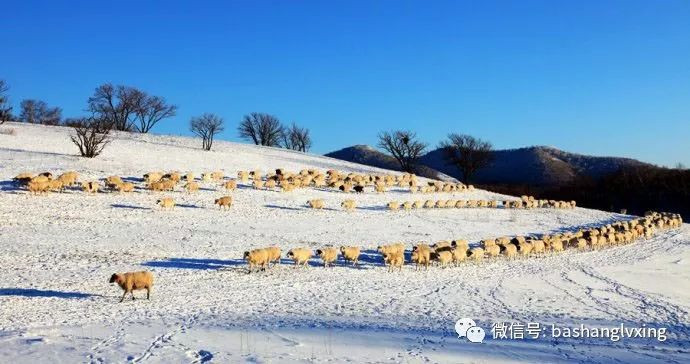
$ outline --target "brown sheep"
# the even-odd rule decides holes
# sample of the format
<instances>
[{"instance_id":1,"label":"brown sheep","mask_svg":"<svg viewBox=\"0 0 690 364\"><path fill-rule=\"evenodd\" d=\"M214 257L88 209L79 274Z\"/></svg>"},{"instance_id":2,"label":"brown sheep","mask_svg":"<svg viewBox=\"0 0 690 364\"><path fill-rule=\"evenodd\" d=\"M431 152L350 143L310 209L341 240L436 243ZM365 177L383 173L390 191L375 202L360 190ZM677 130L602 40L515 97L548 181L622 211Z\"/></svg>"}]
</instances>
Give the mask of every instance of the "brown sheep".
<instances>
[{"instance_id":1,"label":"brown sheep","mask_svg":"<svg viewBox=\"0 0 690 364\"><path fill-rule=\"evenodd\" d=\"M232 196L224 196L214 200L214 204L218 205L220 209L226 208L224 209L229 210L233 203L233 199Z\"/></svg>"},{"instance_id":2,"label":"brown sheep","mask_svg":"<svg viewBox=\"0 0 690 364\"><path fill-rule=\"evenodd\" d=\"M109 283L116 283L119 287L125 291L120 301L122 303L128 293L132 295L132 300L135 300L133 292L137 290L147 290L147 300L149 300L154 278L152 273L147 271L141 271L139 272L115 273L110 278Z\"/></svg>"},{"instance_id":3,"label":"brown sheep","mask_svg":"<svg viewBox=\"0 0 690 364\"><path fill-rule=\"evenodd\" d=\"M404 255L397 251L389 251L384 253L383 254L384 260L384 264L388 266L388 271L391 272L396 268L398 268L400 272L404 263Z\"/></svg>"},{"instance_id":4,"label":"brown sheep","mask_svg":"<svg viewBox=\"0 0 690 364\"><path fill-rule=\"evenodd\" d=\"M166 197L156 201L156 202L161 208L162 209L174 209L175 205L174 199L170 197Z\"/></svg>"}]
</instances>

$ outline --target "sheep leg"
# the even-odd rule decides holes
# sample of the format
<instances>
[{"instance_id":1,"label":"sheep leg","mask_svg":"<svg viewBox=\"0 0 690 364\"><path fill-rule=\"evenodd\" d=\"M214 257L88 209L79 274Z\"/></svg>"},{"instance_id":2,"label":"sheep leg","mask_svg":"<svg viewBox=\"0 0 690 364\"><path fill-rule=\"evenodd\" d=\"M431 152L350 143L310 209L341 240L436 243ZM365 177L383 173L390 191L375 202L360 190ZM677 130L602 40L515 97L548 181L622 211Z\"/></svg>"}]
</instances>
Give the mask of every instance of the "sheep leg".
<instances>
[{"instance_id":1,"label":"sheep leg","mask_svg":"<svg viewBox=\"0 0 690 364\"><path fill-rule=\"evenodd\" d=\"M135 299L135 297L133 293L133 289L131 292L132 300L133 302Z\"/></svg>"},{"instance_id":2,"label":"sheep leg","mask_svg":"<svg viewBox=\"0 0 690 364\"><path fill-rule=\"evenodd\" d=\"M148 287L146 288L147 292L147 300L150 300L150 287Z\"/></svg>"},{"instance_id":3,"label":"sheep leg","mask_svg":"<svg viewBox=\"0 0 690 364\"><path fill-rule=\"evenodd\" d=\"M123 302L128 292L126 291L125 291L120 301L119 301L120 303Z\"/></svg>"}]
</instances>

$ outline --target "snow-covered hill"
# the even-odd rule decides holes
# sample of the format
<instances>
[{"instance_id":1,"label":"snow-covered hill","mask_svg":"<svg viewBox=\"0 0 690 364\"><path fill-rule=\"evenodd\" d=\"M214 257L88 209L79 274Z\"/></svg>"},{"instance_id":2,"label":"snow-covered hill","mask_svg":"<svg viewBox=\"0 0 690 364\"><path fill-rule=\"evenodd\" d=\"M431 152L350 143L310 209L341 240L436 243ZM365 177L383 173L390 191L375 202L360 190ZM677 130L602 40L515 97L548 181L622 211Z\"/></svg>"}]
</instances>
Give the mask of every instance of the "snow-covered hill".
<instances>
[{"instance_id":1,"label":"snow-covered hill","mask_svg":"<svg viewBox=\"0 0 690 364\"><path fill-rule=\"evenodd\" d=\"M91 179L111 175L136 178L151 170L209 171L220 169L233 177L238 170L283 168L294 171L305 167L364 172L383 172L374 168L297 152L217 141L212 152L201 151L197 139L152 135L118 134L100 158L78 158L68 136L69 129L7 123L0 128L14 128L15 135L0 134L0 268L0 361L5 362L303 362L444 362L558 362L562 361L683 362L690 360L690 227L666 231L652 239L599 251L573 252L514 260L497 259L478 264L416 272L410 264L398 273L386 273L375 250L382 243L404 241L408 247L417 242L464 238L474 244L485 237L565 231L630 217L580 208L569 210L439 209L392 212L380 208L388 201L414 199L408 192L396 189L384 194L347 195L329 190L304 189L288 194L242 187L234 192L235 204L228 212L213 207L213 200L226 193L215 184L205 184L199 194L154 194L140 190L131 194L101 193L90 197L77 190L35 197L17 189L9 180L17 173L74 170ZM331 269L319 267L316 259L309 268L295 269L286 261L267 272L246 275L242 251L269 245L317 248L326 245L358 244L366 248L362 266L353 268L340 261ZM498 322L539 323L543 327L593 326L668 327L668 340L628 338L616 342L601 338L551 338L547 329L539 339L492 340L490 327ZM151 300L118 302L122 291L106 282L113 272L149 269L157 276ZM462 317L473 318L489 335L481 345L457 338L453 324ZM174 211L159 211L154 201L164 195L172 195L179 205ZM506 198L486 191L460 192L455 198ZM323 198L327 208L320 212L303 207L310 198ZM344 198L356 199L359 208L348 214L339 205ZM446 193L428 198L448 198Z\"/></svg>"}]
</instances>

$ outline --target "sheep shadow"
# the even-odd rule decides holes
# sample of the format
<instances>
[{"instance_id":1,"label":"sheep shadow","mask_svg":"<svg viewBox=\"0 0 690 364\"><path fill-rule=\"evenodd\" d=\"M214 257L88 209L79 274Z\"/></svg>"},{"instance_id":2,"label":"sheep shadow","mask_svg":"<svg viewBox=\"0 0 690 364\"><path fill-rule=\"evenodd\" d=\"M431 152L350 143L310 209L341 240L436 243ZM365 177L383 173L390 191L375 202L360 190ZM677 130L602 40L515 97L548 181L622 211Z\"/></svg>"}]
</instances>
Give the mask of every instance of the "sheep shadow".
<instances>
[{"instance_id":1,"label":"sheep shadow","mask_svg":"<svg viewBox=\"0 0 690 364\"><path fill-rule=\"evenodd\" d=\"M120 204L111 204L111 207L114 208L130 209L139 210L153 210L149 207L145 207L132 205Z\"/></svg>"},{"instance_id":2,"label":"sheep shadow","mask_svg":"<svg viewBox=\"0 0 690 364\"><path fill-rule=\"evenodd\" d=\"M368 206L366 207L357 207L355 208L359 210L378 211L386 211L388 207L384 206Z\"/></svg>"},{"instance_id":3,"label":"sheep shadow","mask_svg":"<svg viewBox=\"0 0 690 364\"><path fill-rule=\"evenodd\" d=\"M77 292L69 292L50 290L29 289L21 288L0 288L0 296L10 296L33 297L59 298L68 299L79 299L91 297L101 296L102 295Z\"/></svg>"},{"instance_id":4,"label":"sheep shadow","mask_svg":"<svg viewBox=\"0 0 690 364\"><path fill-rule=\"evenodd\" d=\"M175 207L185 208L202 209L205 207L189 204L177 204L176 202Z\"/></svg>"},{"instance_id":5,"label":"sheep shadow","mask_svg":"<svg viewBox=\"0 0 690 364\"><path fill-rule=\"evenodd\" d=\"M0 190L5 191L19 191L23 190L20 184L15 181L11 180L6 180L8 181L0 181Z\"/></svg>"},{"instance_id":6,"label":"sheep shadow","mask_svg":"<svg viewBox=\"0 0 690 364\"><path fill-rule=\"evenodd\" d=\"M214 259L184 258L169 258L166 260L148 261L141 264L143 266L161 268L188 269L209 270L216 270L244 264L245 262L240 259L232 259L228 260Z\"/></svg>"},{"instance_id":7,"label":"sheep shadow","mask_svg":"<svg viewBox=\"0 0 690 364\"><path fill-rule=\"evenodd\" d=\"M278 209L295 211L301 211L306 209L304 208L299 208L283 206L275 205L271 204L268 204L263 206L267 208Z\"/></svg>"},{"instance_id":8,"label":"sheep shadow","mask_svg":"<svg viewBox=\"0 0 690 364\"><path fill-rule=\"evenodd\" d=\"M314 256L306 263L311 267L323 267L323 264L320 258ZM297 269L295 265L293 260L288 258L281 258L280 261L280 265L291 266Z\"/></svg>"}]
</instances>

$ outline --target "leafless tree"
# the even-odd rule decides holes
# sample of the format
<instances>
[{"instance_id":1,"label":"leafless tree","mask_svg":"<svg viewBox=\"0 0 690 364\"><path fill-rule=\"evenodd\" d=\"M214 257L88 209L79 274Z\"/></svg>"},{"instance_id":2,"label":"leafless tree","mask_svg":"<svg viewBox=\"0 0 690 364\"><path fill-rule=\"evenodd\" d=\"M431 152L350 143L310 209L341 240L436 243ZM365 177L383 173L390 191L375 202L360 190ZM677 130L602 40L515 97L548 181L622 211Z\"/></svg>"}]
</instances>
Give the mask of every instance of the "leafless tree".
<instances>
[{"instance_id":1,"label":"leafless tree","mask_svg":"<svg viewBox=\"0 0 690 364\"><path fill-rule=\"evenodd\" d=\"M20 114L18 120L22 122L49 125L60 125L62 110L58 107L51 108L42 100L24 99L20 104Z\"/></svg>"},{"instance_id":2,"label":"leafless tree","mask_svg":"<svg viewBox=\"0 0 690 364\"><path fill-rule=\"evenodd\" d=\"M298 150L296 151L307 152L311 147L312 143L309 131L309 129L305 128L298 127L294 122L289 128L285 128L281 137L282 141L282 146L287 149Z\"/></svg>"},{"instance_id":3,"label":"leafless tree","mask_svg":"<svg viewBox=\"0 0 690 364\"><path fill-rule=\"evenodd\" d=\"M141 133L147 133L160 121L166 118L172 117L176 115L177 107L176 105L168 105L163 97L151 96L144 94L138 101L140 102L135 109L135 117L137 122L136 129Z\"/></svg>"},{"instance_id":4,"label":"leafless tree","mask_svg":"<svg viewBox=\"0 0 690 364\"><path fill-rule=\"evenodd\" d=\"M238 127L239 136L244 139L253 141L256 145L271 146L279 146L280 144L283 133L283 127L278 118L269 114L254 112L244 116Z\"/></svg>"},{"instance_id":5,"label":"leafless tree","mask_svg":"<svg viewBox=\"0 0 690 364\"><path fill-rule=\"evenodd\" d=\"M114 129L122 131L132 131L134 128L134 122L137 115L136 113L146 95L141 91L135 88L121 85L115 86L107 82L95 89L93 96L88 99L88 108L93 114L97 118L111 125Z\"/></svg>"},{"instance_id":6,"label":"leafless tree","mask_svg":"<svg viewBox=\"0 0 690 364\"><path fill-rule=\"evenodd\" d=\"M452 133L448 135L448 140L441 142L440 147L443 151L444 158L448 164L454 165L462 172L463 182L469 183L477 171L486 166L493 160L492 146L490 142L479 139L468 135Z\"/></svg>"},{"instance_id":7,"label":"leafless tree","mask_svg":"<svg viewBox=\"0 0 690 364\"><path fill-rule=\"evenodd\" d=\"M10 105L9 98L7 95L7 91L9 91L9 87L5 81L5 80L0 79L0 124L3 124L4 122L12 119L11 111L13 107Z\"/></svg>"},{"instance_id":8,"label":"leafless tree","mask_svg":"<svg viewBox=\"0 0 690 364\"><path fill-rule=\"evenodd\" d=\"M74 128L74 134L70 136L71 140L79 149L80 155L84 157L91 158L98 156L102 152L104 148L110 141L109 133L111 129L108 121L91 117L92 118L69 119L65 122Z\"/></svg>"},{"instance_id":9,"label":"leafless tree","mask_svg":"<svg viewBox=\"0 0 690 364\"><path fill-rule=\"evenodd\" d=\"M207 151L211 149L214 137L218 133L224 130L223 122L224 124L223 118L211 113L206 113L198 117L193 117L190 121L190 130L194 133L202 138L203 149Z\"/></svg>"},{"instance_id":10,"label":"leafless tree","mask_svg":"<svg viewBox=\"0 0 690 364\"><path fill-rule=\"evenodd\" d=\"M399 131L383 132L378 135L378 146L389 152L398 162L400 165L402 170L409 173L413 173L418 159L426 148L426 144L417 140L416 133L410 131L398 130Z\"/></svg>"}]
</instances>

